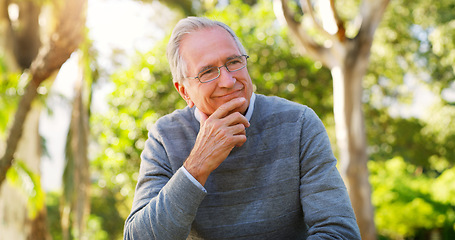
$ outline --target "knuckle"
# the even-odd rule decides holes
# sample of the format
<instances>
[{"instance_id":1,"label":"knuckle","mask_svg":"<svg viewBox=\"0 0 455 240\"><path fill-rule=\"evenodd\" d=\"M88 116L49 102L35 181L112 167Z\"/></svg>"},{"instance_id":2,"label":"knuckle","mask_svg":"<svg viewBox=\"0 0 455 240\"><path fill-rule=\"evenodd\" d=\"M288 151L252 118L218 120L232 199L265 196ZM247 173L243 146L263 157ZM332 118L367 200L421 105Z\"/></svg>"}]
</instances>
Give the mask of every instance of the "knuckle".
<instances>
[{"instance_id":1,"label":"knuckle","mask_svg":"<svg viewBox=\"0 0 455 240\"><path fill-rule=\"evenodd\" d=\"M234 113L236 118L243 118L244 117L240 112L236 112Z\"/></svg>"},{"instance_id":2,"label":"knuckle","mask_svg":"<svg viewBox=\"0 0 455 240\"><path fill-rule=\"evenodd\" d=\"M211 123L211 127L215 129L217 129L221 128L222 124L220 121L215 121Z\"/></svg>"},{"instance_id":3,"label":"knuckle","mask_svg":"<svg viewBox=\"0 0 455 240\"><path fill-rule=\"evenodd\" d=\"M245 126L242 124L237 124L236 127L236 131L238 132L242 132L242 134L245 130Z\"/></svg>"},{"instance_id":4,"label":"knuckle","mask_svg":"<svg viewBox=\"0 0 455 240\"><path fill-rule=\"evenodd\" d=\"M229 103L229 102L222 105L218 108L220 111L220 112L224 112L222 113L229 111L231 107Z\"/></svg>"},{"instance_id":5,"label":"knuckle","mask_svg":"<svg viewBox=\"0 0 455 240\"><path fill-rule=\"evenodd\" d=\"M227 129L223 128L219 130L219 132L222 136L226 136L228 134Z\"/></svg>"}]
</instances>

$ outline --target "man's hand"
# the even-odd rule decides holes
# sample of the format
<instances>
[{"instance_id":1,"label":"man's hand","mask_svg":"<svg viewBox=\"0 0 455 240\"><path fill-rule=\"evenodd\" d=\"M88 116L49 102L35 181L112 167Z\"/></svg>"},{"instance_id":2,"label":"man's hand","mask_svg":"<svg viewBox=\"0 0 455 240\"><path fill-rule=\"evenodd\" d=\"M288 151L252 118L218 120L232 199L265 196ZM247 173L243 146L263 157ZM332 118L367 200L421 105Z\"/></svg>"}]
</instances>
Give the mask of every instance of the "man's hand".
<instances>
[{"instance_id":1,"label":"man's hand","mask_svg":"<svg viewBox=\"0 0 455 240\"><path fill-rule=\"evenodd\" d=\"M222 105L209 117L201 112L200 130L196 139L195 144L189 156L183 165L190 174L204 186L209 174L214 170L224 161L235 146L241 147L246 141L246 135L245 128L249 127L249 122L240 112L231 112L245 103L246 98L236 98Z\"/></svg>"}]
</instances>

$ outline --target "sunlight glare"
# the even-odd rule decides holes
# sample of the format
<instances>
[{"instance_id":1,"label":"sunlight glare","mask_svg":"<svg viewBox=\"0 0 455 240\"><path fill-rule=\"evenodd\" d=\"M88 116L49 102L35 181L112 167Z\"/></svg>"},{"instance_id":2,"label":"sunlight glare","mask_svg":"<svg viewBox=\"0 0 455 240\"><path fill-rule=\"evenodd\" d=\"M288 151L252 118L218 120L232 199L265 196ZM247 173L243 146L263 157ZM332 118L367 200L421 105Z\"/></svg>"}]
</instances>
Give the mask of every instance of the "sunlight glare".
<instances>
[{"instance_id":1,"label":"sunlight glare","mask_svg":"<svg viewBox=\"0 0 455 240\"><path fill-rule=\"evenodd\" d=\"M322 0L324 1L319 1L319 8L322 21L323 25L323 27L327 32L331 34L335 34L338 30L335 19L334 19L329 0Z\"/></svg>"}]
</instances>

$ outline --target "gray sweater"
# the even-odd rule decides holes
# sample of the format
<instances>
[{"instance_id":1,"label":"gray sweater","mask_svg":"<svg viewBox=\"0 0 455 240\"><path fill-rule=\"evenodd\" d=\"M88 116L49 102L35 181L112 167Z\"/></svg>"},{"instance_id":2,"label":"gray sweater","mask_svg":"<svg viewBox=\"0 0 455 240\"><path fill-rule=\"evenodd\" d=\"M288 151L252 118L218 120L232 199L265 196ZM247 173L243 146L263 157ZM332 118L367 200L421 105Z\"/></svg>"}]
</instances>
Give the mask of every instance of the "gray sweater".
<instances>
[{"instance_id":1,"label":"gray sweater","mask_svg":"<svg viewBox=\"0 0 455 240\"><path fill-rule=\"evenodd\" d=\"M347 192L336 166L337 161L333 155L328 137L321 121L311 108L276 97L268 97L257 94L253 114L250 121L251 126L246 130L247 141L243 146L234 148L228 157L208 178L205 185L206 193L195 185L180 168L192 149L199 130L199 123L194 116L194 109L188 108L176 111L159 119L151 129L142 154L142 160L132 210L125 224L124 239L303 239L360 239L359 231Z\"/></svg>"}]
</instances>

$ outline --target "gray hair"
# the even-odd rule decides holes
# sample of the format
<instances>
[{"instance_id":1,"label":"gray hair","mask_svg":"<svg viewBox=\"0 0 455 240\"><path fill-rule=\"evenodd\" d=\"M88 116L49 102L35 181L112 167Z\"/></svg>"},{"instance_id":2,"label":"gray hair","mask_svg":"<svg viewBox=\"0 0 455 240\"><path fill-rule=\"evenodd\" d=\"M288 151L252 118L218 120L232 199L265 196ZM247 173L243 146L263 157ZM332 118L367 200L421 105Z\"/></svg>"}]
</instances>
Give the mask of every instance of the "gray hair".
<instances>
[{"instance_id":1,"label":"gray hair","mask_svg":"<svg viewBox=\"0 0 455 240\"><path fill-rule=\"evenodd\" d=\"M170 38L167 48L167 56L174 83L178 82L182 84L186 74L187 70L187 66L184 60L179 51L181 42L184 36L189 33L202 29L211 28L219 26L226 30L233 38L241 54L246 54L245 49L238 38L230 27L223 23L218 21L211 20L206 18L198 17L188 17L179 21L173 31Z\"/></svg>"}]
</instances>

